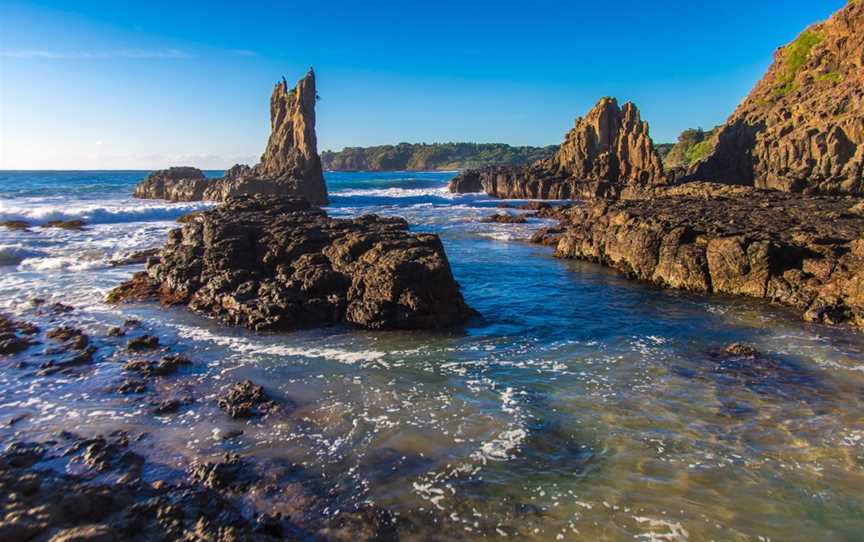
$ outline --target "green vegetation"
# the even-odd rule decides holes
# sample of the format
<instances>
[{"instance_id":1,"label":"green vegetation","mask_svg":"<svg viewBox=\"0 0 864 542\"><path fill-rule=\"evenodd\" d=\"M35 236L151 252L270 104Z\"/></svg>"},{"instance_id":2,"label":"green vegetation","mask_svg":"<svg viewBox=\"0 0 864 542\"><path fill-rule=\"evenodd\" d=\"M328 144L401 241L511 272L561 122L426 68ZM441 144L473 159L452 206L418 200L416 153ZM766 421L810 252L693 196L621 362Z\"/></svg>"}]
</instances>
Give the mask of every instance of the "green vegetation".
<instances>
[{"instance_id":1,"label":"green vegetation","mask_svg":"<svg viewBox=\"0 0 864 542\"><path fill-rule=\"evenodd\" d=\"M689 165L690 164L699 161L707 157L713 149L713 142L709 138L696 144L686 151L685 156Z\"/></svg>"},{"instance_id":2,"label":"green vegetation","mask_svg":"<svg viewBox=\"0 0 864 542\"><path fill-rule=\"evenodd\" d=\"M325 151L321 153L322 166L327 170L348 171L391 171L400 170L423 171L466 169L492 165L519 165L528 164L540 159L552 157L558 146L536 147L524 146L518 147L502 144L454 143L456 142L427 144L423 143L414 144L406 143L369 147L346 147L341 152Z\"/></svg>"},{"instance_id":3,"label":"green vegetation","mask_svg":"<svg viewBox=\"0 0 864 542\"><path fill-rule=\"evenodd\" d=\"M665 162L666 158L673 148L674 148L675 144L671 143L655 143L654 147L661 159Z\"/></svg>"},{"instance_id":4,"label":"green vegetation","mask_svg":"<svg viewBox=\"0 0 864 542\"><path fill-rule=\"evenodd\" d=\"M819 75L817 78L818 81L829 81L835 83L840 83L843 79L842 75L839 72L833 71L827 73Z\"/></svg>"},{"instance_id":5,"label":"green vegetation","mask_svg":"<svg viewBox=\"0 0 864 542\"><path fill-rule=\"evenodd\" d=\"M824 38L819 32L805 31L794 41L784 48L784 66L778 82L779 88L775 91L780 95L784 95L793 90L795 86L795 80L801 67L805 64L813 48L820 43Z\"/></svg>"},{"instance_id":6,"label":"green vegetation","mask_svg":"<svg viewBox=\"0 0 864 542\"><path fill-rule=\"evenodd\" d=\"M660 154L664 161L664 166L668 168L682 167L686 167L693 163L703 159L708 156L713 149L713 141L712 137L717 129L706 131L700 128L684 130L678 137L678 141L665 155Z\"/></svg>"}]
</instances>

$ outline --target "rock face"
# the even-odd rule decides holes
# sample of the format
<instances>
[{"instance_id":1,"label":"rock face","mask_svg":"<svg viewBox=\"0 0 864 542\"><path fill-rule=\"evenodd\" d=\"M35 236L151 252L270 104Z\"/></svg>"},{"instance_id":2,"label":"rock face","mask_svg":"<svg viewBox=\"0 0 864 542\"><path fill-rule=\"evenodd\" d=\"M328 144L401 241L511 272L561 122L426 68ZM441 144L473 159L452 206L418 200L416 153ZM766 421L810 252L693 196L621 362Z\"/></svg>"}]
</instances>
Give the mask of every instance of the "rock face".
<instances>
[{"instance_id":1,"label":"rock face","mask_svg":"<svg viewBox=\"0 0 864 542\"><path fill-rule=\"evenodd\" d=\"M461 295L440 240L434 234L408 234L405 220L369 215L350 220L332 219L323 211L296 197L237 197L212 210L197 215L194 220L171 232L158 260L151 260L145 273L141 273L109 294L109 301L138 300L157 297L165 304L184 304L201 313L215 316L227 322L260 330L283 330L340 322L372 329L445 329L461 324L471 313Z\"/></svg>"},{"instance_id":2,"label":"rock face","mask_svg":"<svg viewBox=\"0 0 864 542\"><path fill-rule=\"evenodd\" d=\"M691 168L689 178L794 192L864 194L864 2L851 1L828 21L809 27L793 42L777 51L772 65L763 78L714 137L714 150L708 157Z\"/></svg>"},{"instance_id":3,"label":"rock face","mask_svg":"<svg viewBox=\"0 0 864 542\"><path fill-rule=\"evenodd\" d=\"M562 214L563 233L557 236L556 256L594 261L621 270L629 276L665 287L763 298L797 308L807 320L832 324L846 322L864 328L864 211L864 204L852 199L797 195L748 189L750 193L733 197L671 196L639 201L597 202L571 208ZM555 245L546 233L535 241Z\"/></svg>"},{"instance_id":4,"label":"rock face","mask_svg":"<svg viewBox=\"0 0 864 542\"><path fill-rule=\"evenodd\" d=\"M467 171L454 178L450 185L450 191L460 193L484 191L493 196L504 198L560 199L606 197L617 196L628 190L638 190L665 182L661 158L654 148L646 121L642 121L638 109L629 102L620 107L614 98L604 98L583 118L579 118L553 157L522 167L493 167Z\"/></svg>"},{"instance_id":5,"label":"rock face","mask_svg":"<svg viewBox=\"0 0 864 542\"><path fill-rule=\"evenodd\" d=\"M314 204L327 204L327 193L317 149L317 140L315 130L315 105L317 98L314 72L310 69L304 78L300 80L295 88L289 89L284 79L275 85L270 101L271 135L260 163L254 166L235 165L220 179L207 179L199 169L188 167L176 167L155 172L139 183L134 192L135 197L149 199L166 199L172 201L224 201L233 196L259 194L302 196Z\"/></svg>"}]
</instances>

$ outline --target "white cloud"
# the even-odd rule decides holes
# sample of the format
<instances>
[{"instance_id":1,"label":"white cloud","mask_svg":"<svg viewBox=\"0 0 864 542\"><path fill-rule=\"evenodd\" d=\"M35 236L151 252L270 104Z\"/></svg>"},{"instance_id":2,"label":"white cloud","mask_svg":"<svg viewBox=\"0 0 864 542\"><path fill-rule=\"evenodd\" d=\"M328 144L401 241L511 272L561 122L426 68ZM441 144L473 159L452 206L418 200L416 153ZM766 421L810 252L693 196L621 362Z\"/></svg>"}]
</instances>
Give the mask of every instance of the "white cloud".
<instances>
[{"instance_id":1,"label":"white cloud","mask_svg":"<svg viewBox=\"0 0 864 542\"><path fill-rule=\"evenodd\" d=\"M12 50L0 51L0 57L24 59L43 59L60 60L64 59L83 60L120 59L184 59L195 58L192 54L177 49L155 50L144 50L124 49L122 50L94 51L68 51L46 50Z\"/></svg>"}]
</instances>

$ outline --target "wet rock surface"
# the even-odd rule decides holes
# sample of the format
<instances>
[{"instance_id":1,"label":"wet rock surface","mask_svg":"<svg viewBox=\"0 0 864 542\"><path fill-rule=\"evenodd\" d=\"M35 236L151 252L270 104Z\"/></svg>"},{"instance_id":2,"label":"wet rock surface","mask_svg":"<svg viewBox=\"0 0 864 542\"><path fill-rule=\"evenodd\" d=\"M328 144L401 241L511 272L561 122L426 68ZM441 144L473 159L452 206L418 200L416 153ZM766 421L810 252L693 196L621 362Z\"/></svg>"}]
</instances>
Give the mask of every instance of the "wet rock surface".
<instances>
[{"instance_id":1,"label":"wet rock surface","mask_svg":"<svg viewBox=\"0 0 864 542\"><path fill-rule=\"evenodd\" d=\"M66 221L62 220L57 220L46 222L42 227L49 228L55 228L71 230L81 230L85 228L86 224L84 220L77 219L75 220L70 220Z\"/></svg>"},{"instance_id":2,"label":"wet rock surface","mask_svg":"<svg viewBox=\"0 0 864 542\"><path fill-rule=\"evenodd\" d=\"M660 197L652 200L604 202L575 206L564 212L559 240L548 231L535 236L535 241L556 245L556 256L594 261L620 270L629 276L664 287L762 298L796 308L806 320L828 324L847 323L864 328L864 218L852 211L860 200L752 191L745 197Z\"/></svg>"},{"instance_id":3,"label":"wet rock surface","mask_svg":"<svg viewBox=\"0 0 864 542\"><path fill-rule=\"evenodd\" d=\"M258 196L233 199L171 232L158 261L151 261L146 270L110 293L108 301L158 299L165 304L185 304L195 311L218 317L225 322L261 330L285 330L334 323L345 323L372 329L446 329L459 325L471 314L454 279L440 239L432 234L408 234L405 220L369 215L350 220L332 219L302 199Z\"/></svg>"},{"instance_id":4,"label":"wet rock surface","mask_svg":"<svg viewBox=\"0 0 864 542\"><path fill-rule=\"evenodd\" d=\"M292 195L303 197L313 204L326 204L328 198L318 151L315 129L315 105L317 98L314 72L310 70L293 89L289 89L284 79L275 85L270 101L271 134L260 163L254 166L234 165L221 179L207 179L201 170L189 167L176 167L155 172L139 183L134 192L135 197L149 199L166 199L172 201L224 201L234 196L255 194Z\"/></svg>"},{"instance_id":5,"label":"wet rock surface","mask_svg":"<svg viewBox=\"0 0 864 542\"><path fill-rule=\"evenodd\" d=\"M33 226L29 222L21 220L8 220L0 222L0 226L12 231L26 231Z\"/></svg>"},{"instance_id":6,"label":"wet rock surface","mask_svg":"<svg viewBox=\"0 0 864 542\"><path fill-rule=\"evenodd\" d=\"M263 387L249 380L245 380L229 387L218 401L218 406L233 418L248 418L264 416L278 409L277 403L269 399Z\"/></svg>"},{"instance_id":7,"label":"wet rock surface","mask_svg":"<svg viewBox=\"0 0 864 542\"><path fill-rule=\"evenodd\" d=\"M209 540L226 542L240 540L396 540L395 521L385 510L362 504L347 506L340 504L341 514L332 514L344 490L288 461L274 462L231 454L217 460L202 456L187 466L164 464L164 458L153 455L149 433L105 429L102 434L84 435L63 431L33 441L21 440L19 431L27 432L27 412L5 419L4 450L0 455L0 541L102 540ZM38 302L30 312L54 323L44 331L27 322L0 315L0 330L34 341L26 350L0 359L6 372L45 385L66 375L85 376L103 363L103 368L123 361L125 372L137 375L101 392L109 395L142 394L128 400L150 406L145 411L155 416L183 415L186 410L211 408L207 403L195 401L187 380L177 370L192 363L184 355L173 353L154 360L152 351L130 353L125 341L100 333L92 333L70 307L55 313L46 302ZM249 381L228 388L219 405L239 417L264 416L283 406L270 399L262 388ZM118 327L134 337L146 337L145 325L131 320ZM87 354L87 364L68 364L68 357ZM244 434L240 429L226 430L222 442Z\"/></svg>"},{"instance_id":8,"label":"wet rock surface","mask_svg":"<svg viewBox=\"0 0 864 542\"><path fill-rule=\"evenodd\" d=\"M483 192L499 198L560 199L615 197L629 190L639 190L666 183L662 163L650 137L647 123L642 121L638 109L629 102L620 107L614 98L602 98L584 118L578 118L553 158L538 161L527 166L499 166L465 171L452 180L449 187L451 192L460 193Z\"/></svg>"},{"instance_id":9,"label":"wet rock surface","mask_svg":"<svg viewBox=\"0 0 864 542\"><path fill-rule=\"evenodd\" d=\"M512 224L522 224L527 222L527 218L523 215L496 214L484 218L480 220L480 222L487 223Z\"/></svg>"},{"instance_id":10,"label":"wet rock surface","mask_svg":"<svg viewBox=\"0 0 864 542\"><path fill-rule=\"evenodd\" d=\"M186 475L179 473L170 481L145 482L140 476L146 461L132 451L128 435L119 432L109 437L84 438L67 433L45 443L13 442L0 456L0 539L11 542L30 541L208 540L213 542L288 540L395 540L394 520L384 510L367 507L330 520L312 512L326 506L328 498L324 489L305 479L301 468L267 469L272 474L262 476L239 456L230 455L221 460L192 465ZM263 494L281 487L282 493L278 497L280 513L255 511L255 495Z\"/></svg>"}]
</instances>

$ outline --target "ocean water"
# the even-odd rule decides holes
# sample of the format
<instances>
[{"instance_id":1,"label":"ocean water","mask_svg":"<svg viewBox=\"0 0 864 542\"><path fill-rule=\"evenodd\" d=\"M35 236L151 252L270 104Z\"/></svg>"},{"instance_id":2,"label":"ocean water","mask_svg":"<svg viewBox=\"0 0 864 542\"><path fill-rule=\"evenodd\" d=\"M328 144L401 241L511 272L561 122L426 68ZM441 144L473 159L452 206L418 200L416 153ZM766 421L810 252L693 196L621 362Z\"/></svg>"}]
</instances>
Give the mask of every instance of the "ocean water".
<instances>
[{"instance_id":1,"label":"ocean water","mask_svg":"<svg viewBox=\"0 0 864 542\"><path fill-rule=\"evenodd\" d=\"M24 421L0 428L0 443L47 436L63 428L90 435L120 429L148 432L136 449L158 467L145 474L153 478L180 472L193 460L237 452L252 460L290 459L331 487L335 504L319 513L335 516L363 502L373 502L405 520L405 540L457 539L702 541L707 540L864 540L864 334L803 323L789 310L744 300L657 290L590 263L555 260L550 249L523 242L543 221L531 218L526 224L483 224L477 220L496 211L497 199L446 192L451 173L327 173L331 216L352 216L369 212L406 217L414 230L439 233L468 304L483 314L459 333L375 333L340 327L265 336L226 326L186 311L146 304L115 307L102 303L106 292L142 266L111 267L110 260L120 254L160 245L179 215L209 207L201 203L176 204L130 199L133 186L146 172L0 172L0 220L22 219L38 224L55 219L85 219L90 226L80 232L36 227L24 233L0 229L0 310L33 319L29 301L35 296L76 306L69 318L91 336L100 336L129 317L140 319L145 329L195 362L182 376L159 383L161 393L191 393L197 401L173 416L154 416L144 398L107 391L122 378L121 363L104 358L78 375L23 378L4 361L0 367L0 423L26 412ZM214 406L217 391L243 377L259 382L291 412L276 420L232 421ZM750 343L766 354L763 361L729 365L710 354L733 341ZM241 437L224 441L220 436L239 428Z\"/></svg>"}]
</instances>

